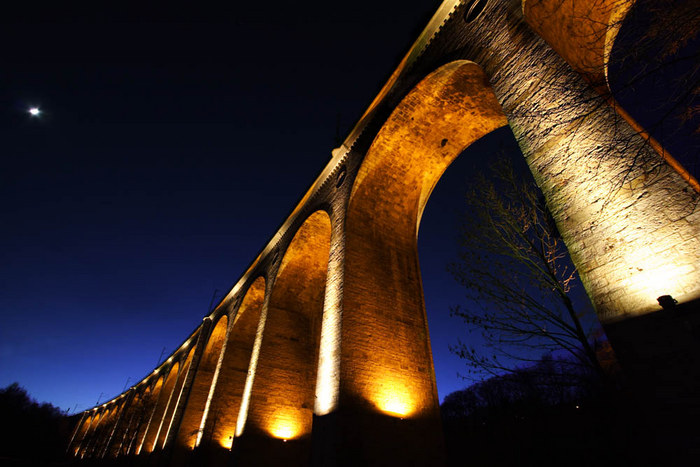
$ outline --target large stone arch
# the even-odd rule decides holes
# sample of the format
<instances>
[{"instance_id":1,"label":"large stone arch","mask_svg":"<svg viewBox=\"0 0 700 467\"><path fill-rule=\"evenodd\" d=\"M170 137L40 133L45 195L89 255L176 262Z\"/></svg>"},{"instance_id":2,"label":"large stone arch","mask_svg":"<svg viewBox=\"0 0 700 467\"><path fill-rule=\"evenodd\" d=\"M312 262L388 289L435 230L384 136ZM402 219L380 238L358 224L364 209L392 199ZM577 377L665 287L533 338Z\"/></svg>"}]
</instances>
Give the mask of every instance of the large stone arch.
<instances>
[{"instance_id":1,"label":"large stone arch","mask_svg":"<svg viewBox=\"0 0 700 467\"><path fill-rule=\"evenodd\" d=\"M89 457L98 458L103 457L104 451L111 437L112 432L117 419L117 417L120 407L117 403L112 402L107 406L105 407L106 413L98 428L98 434L92 451Z\"/></svg>"},{"instance_id":2,"label":"large stone arch","mask_svg":"<svg viewBox=\"0 0 700 467\"><path fill-rule=\"evenodd\" d=\"M242 401L247 376L262 310L265 293L266 282L264 277L260 276L249 286L238 308L232 317L228 336L217 380L203 433L203 447L218 452L220 456L228 452L232 446L238 417Z\"/></svg>"},{"instance_id":3,"label":"large stone arch","mask_svg":"<svg viewBox=\"0 0 700 467\"><path fill-rule=\"evenodd\" d=\"M134 387L134 393L132 398L125 408L124 417L124 423L119 435L119 439L115 446L117 456L133 454L133 447L140 424L142 415L144 398L146 397L146 388L144 385Z\"/></svg>"},{"instance_id":4,"label":"large stone arch","mask_svg":"<svg viewBox=\"0 0 700 467\"><path fill-rule=\"evenodd\" d=\"M247 412L241 411L239 427L233 446L239 465L307 465L311 455L311 435L315 397L318 354L331 236L331 219L325 211L317 211L308 217L296 232L283 257L278 272L270 289L260 328L264 328L257 362L251 361L251 375L252 381L250 393L243 395L249 399Z\"/></svg>"},{"instance_id":5,"label":"large stone arch","mask_svg":"<svg viewBox=\"0 0 700 467\"><path fill-rule=\"evenodd\" d=\"M210 334L203 353L198 364L193 382L188 395L187 402L178 431L176 442L177 446L193 450L201 434L201 425L210 390L223 344L224 344L228 322L227 316L223 315L217 322Z\"/></svg>"},{"instance_id":6,"label":"large stone arch","mask_svg":"<svg viewBox=\"0 0 700 467\"><path fill-rule=\"evenodd\" d=\"M118 437L119 427L122 421L125 409L127 405L125 397L120 397L113 402L115 408L109 428L104 440L103 441L103 445L100 450L99 455L102 458L113 455L115 440Z\"/></svg>"},{"instance_id":7,"label":"large stone arch","mask_svg":"<svg viewBox=\"0 0 700 467\"><path fill-rule=\"evenodd\" d=\"M99 419L99 414L97 411L93 411L93 412L85 421L80 431L80 434L75 446L74 453L75 457L83 457L85 452L86 447L89 442L91 433L94 429Z\"/></svg>"},{"instance_id":8,"label":"large stone arch","mask_svg":"<svg viewBox=\"0 0 700 467\"><path fill-rule=\"evenodd\" d=\"M157 409L162 389L165 379L165 375L160 375L155 381L155 383L149 388L151 391L145 402L143 417L144 417L137 438L137 444L135 448L135 454L139 455L142 451L143 446L154 419L154 415Z\"/></svg>"},{"instance_id":9,"label":"large stone arch","mask_svg":"<svg viewBox=\"0 0 700 467\"><path fill-rule=\"evenodd\" d=\"M74 457L78 457L82 446L86 436L93 421L95 417L95 414L90 414L83 418L82 422L79 427L74 438L73 446L71 446L71 452Z\"/></svg>"},{"instance_id":10,"label":"large stone arch","mask_svg":"<svg viewBox=\"0 0 700 467\"><path fill-rule=\"evenodd\" d=\"M427 465L440 461L430 458L436 450L434 444L440 442L439 410L417 252L418 225L428 197L445 169L471 143L508 123L479 65L465 61L456 61L443 66L426 77L398 104L375 138L360 167L352 189L346 217L346 246L342 334L340 407L355 422L342 424L368 430L371 424L386 423L385 429L372 429L377 436L363 437L358 433L345 434L342 438L360 440L354 448L359 459L370 458L397 463L396 454L410 464L419 459ZM406 419L412 430L423 434L409 437L392 428L392 420Z\"/></svg>"},{"instance_id":11,"label":"large stone arch","mask_svg":"<svg viewBox=\"0 0 700 467\"><path fill-rule=\"evenodd\" d=\"M83 457L87 458L91 458L96 448L96 445L99 444L100 436L103 429L105 419L108 415L108 410L105 408L101 408L99 417L93 425L90 430L87 442L85 445L83 453Z\"/></svg>"},{"instance_id":12,"label":"large stone arch","mask_svg":"<svg viewBox=\"0 0 700 467\"><path fill-rule=\"evenodd\" d=\"M177 375L177 380L166 409L159 435L158 436L155 449L164 449L170 438L170 432L175 428L177 407L180 406L180 402L183 395L185 382L190 369L191 364L194 358L195 348L193 345L182 362Z\"/></svg>"},{"instance_id":13,"label":"large stone arch","mask_svg":"<svg viewBox=\"0 0 700 467\"><path fill-rule=\"evenodd\" d=\"M80 458L89 458L99 435L99 431L102 426L103 421L107 412L105 408L98 409L84 436L84 440L81 444L80 451Z\"/></svg>"},{"instance_id":14,"label":"large stone arch","mask_svg":"<svg viewBox=\"0 0 700 467\"><path fill-rule=\"evenodd\" d=\"M178 374L179 366L179 362L175 362L169 369L164 381L157 404L155 408L151 423L144 439L143 448L144 452L149 453L153 451L165 418L165 413L173 393Z\"/></svg>"},{"instance_id":15,"label":"large stone arch","mask_svg":"<svg viewBox=\"0 0 700 467\"><path fill-rule=\"evenodd\" d=\"M141 394L137 404L133 408L131 425L128 437L127 449L127 453L131 455L138 454L138 450L140 446L140 441L145 432L148 421L152 412L152 406L153 386L147 383L145 388Z\"/></svg>"},{"instance_id":16,"label":"large stone arch","mask_svg":"<svg viewBox=\"0 0 700 467\"><path fill-rule=\"evenodd\" d=\"M120 418L114 431L108 450L111 457L115 457L127 454L128 447L127 442L134 418L135 407L139 402L141 395L137 390L131 389L127 400L123 403Z\"/></svg>"}]
</instances>

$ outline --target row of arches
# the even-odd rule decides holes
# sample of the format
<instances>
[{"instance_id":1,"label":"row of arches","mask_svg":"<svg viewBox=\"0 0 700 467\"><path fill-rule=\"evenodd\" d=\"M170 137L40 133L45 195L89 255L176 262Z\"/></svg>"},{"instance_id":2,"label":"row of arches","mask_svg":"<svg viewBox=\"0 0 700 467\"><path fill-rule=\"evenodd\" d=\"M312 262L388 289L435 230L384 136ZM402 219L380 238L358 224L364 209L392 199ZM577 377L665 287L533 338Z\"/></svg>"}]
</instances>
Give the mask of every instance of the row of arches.
<instances>
[{"instance_id":1,"label":"row of arches","mask_svg":"<svg viewBox=\"0 0 700 467\"><path fill-rule=\"evenodd\" d=\"M339 406L382 414L394 419L411 418L437 420L437 399L416 249L417 227L428 196L445 168L467 145L506 122L492 93L488 92L482 70L471 62L455 62L437 71L412 91L378 136L347 193L348 212L333 225L331 212L321 209L309 214L296 230L270 280L261 275L251 282L235 312L214 314L207 332L199 332L197 348L130 400L121 416L125 432L113 437L111 454L143 454L162 449L170 437L181 452L200 448L214 453L229 450L240 441L235 453L240 459L265 453L275 462L293 462L311 457L311 435L317 418L336 412ZM342 264L344 284L328 280L334 262ZM173 417L182 397L186 398L178 426ZM344 258L330 259L333 250L351 250ZM441 112L444 125L436 128L435 118ZM333 336L322 345L322 334ZM194 357L196 369L188 371ZM396 175L387 180L388 171Z\"/></svg>"},{"instance_id":2,"label":"row of arches","mask_svg":"<svg viewBox=\"0 0 700 467\"><path fill-rule=\"evenodd\" d=\"M193 358L194 348L190 348L189 352L182 352L178 359L174 358L143 381L115 399L83 414L68 450L75 456L81 458L96 458L113 457L150 452L163 446L174 418L175 406L174 402L182 395L185 376ZM190 347L187 343L181 350L186 350Z\"/></svg>"},{"instance_id":3,"label":"row of arches","mask_svg":"<svg viewBox=\"0 0 700 467\"><path fill-rule=\"evenodd\" d=\"M176 458L197 447L214 455L231 449L234 437L242 435L244 426L252 444L261 444L266 437L287 441L309 438L313 414L317 355L331 234L330 217L325 211L317 211L306 219L287 248L278 268L274 287L268 291L266 313L262 314L267 282L262 275L253 280L235 312L221 314L207 326L200 326L197 346L192 346L186 358L174 362L166 372L139 388L129 399L108 404L83 419L74 438L73 453L80 458L146 454L164 449L169 441L177 452ZM179 420L175 420L178 407L183 409Z\"/></svg>"},{"instance_id":4,"label":"row of arches","mask_svg":"<svg viewBox=\"0 0 700 467\"><path fill-rule=\"evenodd\" d=\"M502 109L504 97L494 94L488 77L478 64L459 59L438 67L404 94L380 126L368 147L332 162L342 168L343 178L316 197L307 196L294 212L292 222L241 279L244 286L229 295L188 340L193 345L179 353L162 374L156 374L122 398L84 415L71 449L79 457L140 455L172 449L172 464L182 464L192 453L218 460L233 454L242 465L305 465L312 456L322 461L343 453L360 463L368 454L379 465L407 463L426 465L439 464L440 430L437 395L416 244L421 216L432 189L453 160L474 141L509 123ZM545 156L553 167L557 157L574 160L589 134L575 134ZM545 141L550 130L545 123L513 117L521 133ZM513 99L513 104L548 105L546 83L538 82L539 89ZM646 216L630 217L631 228L648 228ZM566 217L575 209L576 192L559 211ZM577 176L569 166L566 183L575 186ZM603 127L593 135L601 140L608 137ZM695 293L697 280L693 278L687 293ZM553 175L548 183L560 190ZM496 18L489 5L486 17ZM695 224L687 231L697 237ZM677 191L684 187L674 180Z\"/></svg>"}]
</instances>

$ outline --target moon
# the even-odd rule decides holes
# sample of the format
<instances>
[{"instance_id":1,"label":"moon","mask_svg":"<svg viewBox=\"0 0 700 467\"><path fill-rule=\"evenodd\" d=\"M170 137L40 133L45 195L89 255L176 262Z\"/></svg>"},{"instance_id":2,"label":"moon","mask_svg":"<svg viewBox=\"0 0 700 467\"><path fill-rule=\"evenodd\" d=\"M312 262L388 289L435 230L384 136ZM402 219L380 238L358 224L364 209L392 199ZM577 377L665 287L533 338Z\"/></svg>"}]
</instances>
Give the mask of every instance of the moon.
<instances>
[{"instance_id":1,"label":"moon","mask_svg":"<svg viewBox=\"0 0 700 467\"><path fill-rule=\"evenodd\" d=\"M28 110L28 111L30 115L35 116L39 116L41 112L41 110L40 109L36 107L33 107Z\"/></svg>"}]
</instances>

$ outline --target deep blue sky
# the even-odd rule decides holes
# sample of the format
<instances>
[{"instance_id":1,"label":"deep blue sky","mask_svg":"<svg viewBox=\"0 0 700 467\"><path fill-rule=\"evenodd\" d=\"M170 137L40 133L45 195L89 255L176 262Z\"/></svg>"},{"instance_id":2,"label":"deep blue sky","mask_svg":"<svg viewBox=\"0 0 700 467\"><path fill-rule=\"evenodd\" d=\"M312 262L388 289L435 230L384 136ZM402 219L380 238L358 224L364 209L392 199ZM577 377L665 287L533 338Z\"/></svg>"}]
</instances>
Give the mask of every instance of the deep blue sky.
<instances>
[{"instance_id":1,"label":"deep blue sky","mask_svg":"<svg viewBox=\"0 0 700 467\"><path fill-rule=\"evenodd\" d=\"M0 235L0 388L16 380L38 399L79 411L120 393L129 377L132 385L154 367L164 346L169 354L201 322L216 288L220 296L232 286L329 159L340 114L340 135L344 137L437 7L436 1L354 1L317 4L230 4L229 9L102 9L33 7L0 17L3 70L0 88L2 159L0 173L0 198L3 226ZM422 260L441 396L464 385L456 376L460 362L449 355L448 277L441 278L455 242L451 228L458 220L436 214L458 212L441 202L422 227L421 249L432 252ZM31 105L42 108L41 118L32 118L26 111Z\"/></svg>"},{"instance_id":2,"label":"deep blue sky","mask_svg":"<svg viewBox=\"0 0 700 467\"><path fill-rule=\"evenodd\" d=\"M436 0L356 0L328 2L229 2L228 7L181 9L175 6L130 8L124 3L108 11L101 2L67 8L63 2L31 3L25 11L4 11L0 18L0 154L0 245L0 388L18 380L37 399L80 411L116 395L152 370L165 346L167 356L195 328L206 313L215 288L220 298L237 280L326 163L335 144L338 120L342 138L361 114L439 4ZM461 292L444 269L456 254L456 227L459 223L464 180L479 161L502 145L514 147L507 129L476 145L447 171L430 200L420 228L419 248L440 398L467 384L456 376L464 365L446 349L463 333L461 323L449 317L449 306L460 302ZM40 118L31 118L26 111L32 105L44 110Z\"/></svg>"}]
</instances>

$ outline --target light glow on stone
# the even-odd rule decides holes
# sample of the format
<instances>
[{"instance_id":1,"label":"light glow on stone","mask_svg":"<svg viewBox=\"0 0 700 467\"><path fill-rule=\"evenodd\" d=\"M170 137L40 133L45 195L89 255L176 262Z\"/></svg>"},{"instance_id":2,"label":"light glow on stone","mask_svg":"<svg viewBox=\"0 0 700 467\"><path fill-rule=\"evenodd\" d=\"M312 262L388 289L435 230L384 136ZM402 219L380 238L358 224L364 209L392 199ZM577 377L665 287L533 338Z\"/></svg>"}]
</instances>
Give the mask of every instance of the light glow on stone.
<instances>
[{"instance_id":1,"label":"light glow on stone","mask_svg":"<svg viewBox=\"0 0 700 467\"><path fill-rule=\"evenodd\" d=\"M300 436L300 432L301 428L299 423L298 423L291 417L286 416L283 414L275 414L278 416L271 423L269 427L269 431L272 436L278 439L286 440L290 440Z\"/></svg>"},{"instance_id":2,"label":"light glow on stone","mask_svg":"<svg viewBox=\"0 0 700 467\"><path fill-rule=\"evenodd\" d=\"M333 411L337 404L339 386L340 348L341 295L340 288L340 280L336 278L331 269L336 265L330 263L328 274L330 280L327 281L322 322L316 389L315 415L325 415Z\"/></svg>"},{"instance_id":3,"label":"light glow on stone","mask_svg":"<svg viewBox=\"0 0 700 467\"><path fill-rule=\"evenodd\" d=\"M247 418L250 401L251 393L258 361L267 314L267 310L263 308L256 333L256 337L251 355L248 372L241 401L241 404L236 424L236 431L235 436L240 437L243 433Z\"/></svg>"},{"instance_id":4,"label":"light glow on stone","mask_svg":"<svg viewBox=\"0 0 700 467\"><path fill-rule=\"evenodd\" d=\"M233 443L233 435L229 435L231 436L226 436L222 437L219 441L220 446L221 446L229 451L232 447Z\"/></svg>"},{"instance_id":5,"label":"light glow on stone","mask_svg":"<svg viewBox=\"0 0 700 467\"><path fill-rule=\"evenodd\" d=\"M402 418L412 416L416 411L416 401L409 388L403 383L392 378L388 378L384 382L380 383L379 387L376 392L374 399L379 409L387 415L396 416Z\"/></svg>"}]
</instances>

